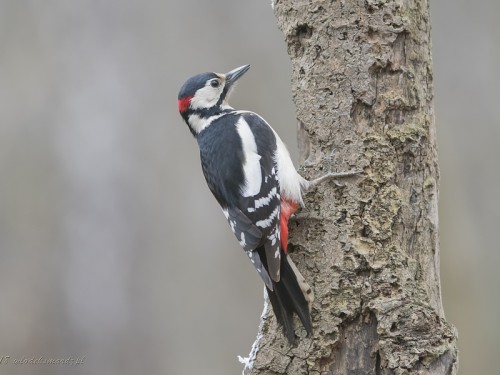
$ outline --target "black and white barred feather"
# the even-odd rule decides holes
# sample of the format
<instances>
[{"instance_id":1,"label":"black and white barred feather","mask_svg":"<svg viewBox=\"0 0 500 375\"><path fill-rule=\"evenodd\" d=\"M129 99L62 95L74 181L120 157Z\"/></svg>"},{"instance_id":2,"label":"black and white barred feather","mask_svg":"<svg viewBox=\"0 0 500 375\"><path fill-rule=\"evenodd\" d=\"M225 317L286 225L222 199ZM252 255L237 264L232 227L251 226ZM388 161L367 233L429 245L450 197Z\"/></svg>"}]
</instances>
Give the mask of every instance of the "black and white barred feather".
<instances>
[{"instance_id":1,"label":"black and white barred feather","mask_svg":"<svg viewBox=\"0 0 500 375\"><path fill-rule=\"evenodd\" d=\"M235 82L250 66L243 66L225 74L206 73L195 76L188 80L181 89L178 100L179 111L198 142L203 173L209 188L220 205L232 231L264 282L275 314L289 341L294 342L293 313L298 315L308 334L312 333L310 310L313 297L312 291L286 252L289 216L302 204L302 190L308 183L296 171L284 144L267 122L253 112L235 110L228 105L227 100Z\"/></svg>"}]
</instances>

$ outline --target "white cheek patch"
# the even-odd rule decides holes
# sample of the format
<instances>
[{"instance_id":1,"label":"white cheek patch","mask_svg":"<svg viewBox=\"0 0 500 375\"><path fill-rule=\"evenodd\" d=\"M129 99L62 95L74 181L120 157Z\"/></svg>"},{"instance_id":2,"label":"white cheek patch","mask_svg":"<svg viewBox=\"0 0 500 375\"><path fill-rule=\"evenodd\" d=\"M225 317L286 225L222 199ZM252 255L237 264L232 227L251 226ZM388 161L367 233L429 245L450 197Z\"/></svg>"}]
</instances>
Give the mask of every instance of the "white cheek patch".
<instances>
[{"instance_id":1,"label":"white cheek patch","mask_svg":"<svg viewBox=\"0 0 500 375\"><path fill-rule=\"evenodd\" d=\"M191 100L191 108L194 109L209 108L215 105L219 98L220 94L220 90L209 85L206 86L198 90L197 90L195 94Z\"/></svg>"},{"instance_id":2,"label":"white cheek patch","mask_svg":"<svg viewBox=\"0 0 500 375\"><path fill-rule=\"evenodd\" d=\"M258 153L255 138L247 122L241 117L236 125L237 131L242 141L243 151L245 157L245 161L243 168L245 179L245 183L243 187L242 195L245 197L253 196L259 193L262 185L262 177L260 161L261 157Z\"/></svg>"}]
</instances>

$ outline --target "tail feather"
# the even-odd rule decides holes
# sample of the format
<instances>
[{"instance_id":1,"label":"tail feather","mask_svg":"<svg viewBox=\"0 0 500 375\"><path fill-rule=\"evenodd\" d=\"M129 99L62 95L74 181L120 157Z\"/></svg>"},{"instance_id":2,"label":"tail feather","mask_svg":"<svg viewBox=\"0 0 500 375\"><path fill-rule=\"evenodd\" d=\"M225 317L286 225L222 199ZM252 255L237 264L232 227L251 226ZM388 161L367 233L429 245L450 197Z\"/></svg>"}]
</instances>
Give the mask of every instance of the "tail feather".
<instances>
[{"instance_id":1,"label":"tail feather","mask_svg":"<svg viewBox=\"0 0 500 375\"><path fill-rule=\"evenodd\" d=\"M273 310L278 322L283 328L284 333L288 340L292 344L295 340L295 335L293 321L293 308L290 304L282 290L283 288L277 285L281 282L275 283L273 281L274 285L274 291L271 291L268 287L267 290L268 294Z\"/></svg>"},{"instance_id":2,"label":"tail feather","mask_svg":"<svg viewBox=\"0 0 500 375\"><path fill-rule=\"evenodd\" d=\"M311 294L310 288L291 261L286 253L281 252L281 274L279 282L273 282L273 290L267 289L268 294L274 312L279 324L283 327L284 333L291 344L295 341L295 335L293 321L293 314L296 313L301 321L308 334L312 335L312 326L309 305L312 300L312 295L306 295L305 293ZM308 291L306 291L304 285L306 285Z\"/></svg>"}]
</instances>

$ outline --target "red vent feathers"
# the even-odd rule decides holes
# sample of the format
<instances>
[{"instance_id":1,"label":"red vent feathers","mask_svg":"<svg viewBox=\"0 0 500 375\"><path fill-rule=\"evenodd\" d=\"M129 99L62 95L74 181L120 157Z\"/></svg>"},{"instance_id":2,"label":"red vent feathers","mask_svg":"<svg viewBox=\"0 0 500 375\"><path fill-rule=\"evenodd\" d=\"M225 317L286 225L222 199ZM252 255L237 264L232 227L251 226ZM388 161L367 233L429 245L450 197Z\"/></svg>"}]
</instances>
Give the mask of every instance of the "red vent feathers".
<instances>
[{"instance_id":1,"label":"red vent feathers","mask_svg":"<svg viewBox=\"0 0 500 375\"><path fill-rule=\"evenodd\" d=\"M285 253L287 252L288 236L288 221L290 217L299 207L298 203L288 200L282 198L281 201L280 229L281 245Z\"/></svg>"}]
</instances>

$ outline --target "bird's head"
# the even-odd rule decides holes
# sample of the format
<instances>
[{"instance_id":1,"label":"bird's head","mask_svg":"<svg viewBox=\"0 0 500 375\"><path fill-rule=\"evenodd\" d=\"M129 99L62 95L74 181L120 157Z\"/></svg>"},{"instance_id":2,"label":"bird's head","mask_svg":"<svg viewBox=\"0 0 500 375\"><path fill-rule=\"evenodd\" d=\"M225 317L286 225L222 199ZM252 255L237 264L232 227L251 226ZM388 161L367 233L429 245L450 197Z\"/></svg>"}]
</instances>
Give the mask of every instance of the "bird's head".
<instances>
[{"instance_id":1,"label":"bird's head","mask_svg":"<svg viewBox=\"0 0 500 375\"><path fill-rule=\"evenodd\" d=\"M199 74L188 79L181 88L178 95L178 108L181 115L189 126L192 133L196 135L207 126L205 120L231 109L228 103L228 99L235 86L235 82L250 68L250 65L245 65L224 74L210 72Z\"/></svg>"}]
</instances>

